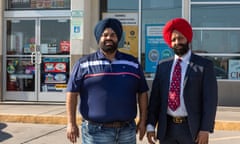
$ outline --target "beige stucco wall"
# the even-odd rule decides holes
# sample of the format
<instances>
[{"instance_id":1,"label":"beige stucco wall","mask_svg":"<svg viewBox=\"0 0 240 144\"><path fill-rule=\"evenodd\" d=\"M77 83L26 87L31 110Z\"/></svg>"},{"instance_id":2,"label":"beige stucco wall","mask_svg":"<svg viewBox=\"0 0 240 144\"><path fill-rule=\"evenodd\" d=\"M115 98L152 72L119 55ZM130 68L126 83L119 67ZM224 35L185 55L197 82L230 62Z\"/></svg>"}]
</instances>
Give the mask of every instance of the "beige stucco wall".
<instances>
[{"instance_id":1,"label":"beige stucco wall","mask_svg":"<svg viewBox=\"0 0 240 144\"><path fill-rule=\"evenodd\" d=\"M2 84L3 70L2 66L3 60L3 55L2 57L3 51L3 40L2 42L3 38L3 17L4 5L4 1L1 1L0 4L0 82L1 80L0 87L0 101L2 100L3 96L3 91L2 89L3 85L2 86L3 82Z\"/></svg>"},{"instance_id":2,"label":"beige stucco wall","mask_svg":"<svg viewBox=\"0 0 240 144\"><path fill-rule=\"evenodd\" d=\"M83 39L71 39L71 67L75 62L75 61L79 59L81 57L90 53L97 50L97 45L93 32L95 25L98 21L99 17L99 1L93 0L83 1L85 0L72 0L72 10L79 10L83 11ZM74 18L75 17L71 18L74 19Z\"/></svg>"},{"instance_id":3,"label":"beige stucco wall","mask_svg":"<svg viewBox=\"0 0 240 144\"><path fill-rule=\"evenodd\" d=\"M0 42L2 45L3 34L3 17L4 5L4 1L1 1L0 6L0 28L1 26L0 33ZM1 44L0 47L0 55L2 55L2 46Z\"/></svg>"}]
</instances>

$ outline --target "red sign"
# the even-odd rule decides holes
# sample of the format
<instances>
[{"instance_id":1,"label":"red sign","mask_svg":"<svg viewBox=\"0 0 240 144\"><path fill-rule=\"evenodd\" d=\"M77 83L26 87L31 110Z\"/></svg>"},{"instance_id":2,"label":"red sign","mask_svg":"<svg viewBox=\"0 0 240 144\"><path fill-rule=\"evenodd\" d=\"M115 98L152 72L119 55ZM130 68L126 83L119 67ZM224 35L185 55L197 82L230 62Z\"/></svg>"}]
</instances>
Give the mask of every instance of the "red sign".
<instances>
[{"instance_id":1,"label":"red sign","mask_svg":"<svg viewBox=\"0 0 240 144\"><path fill-rule=\"evenodd\" d=\"M61 41L60 44L60 51L63 52L69 52L70 50L70 42L68 41Z\"/></svg>"}]
</instances>

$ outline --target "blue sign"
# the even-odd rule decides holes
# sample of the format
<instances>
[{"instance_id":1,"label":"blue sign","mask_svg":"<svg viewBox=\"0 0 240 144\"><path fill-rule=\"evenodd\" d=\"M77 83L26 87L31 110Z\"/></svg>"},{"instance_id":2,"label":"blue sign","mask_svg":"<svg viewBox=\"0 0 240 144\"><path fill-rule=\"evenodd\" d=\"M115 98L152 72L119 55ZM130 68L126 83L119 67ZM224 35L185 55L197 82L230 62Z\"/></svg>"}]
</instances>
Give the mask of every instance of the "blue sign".
<instances>
[{"instance_id":1,"label":"blue sign","mask_svg":"<svg viewBox=\"0 0 240 144\"><path fill-rule=\"evenodd\" d=\"M146 48L145 55L145 72L155 72L156 70L157 65L159 61L159 60L164 59L170 57L174 55L173 50L166 45L163 39L162 34L162 29L164 25L162 24L148 24L146 25L145 26L145 50Z\"/></svg>"},{"instance_id":2,"label":"blue sign","mask_svg":"<svg viewBox=\"0 0 240 144\"><path fill-rule=\"evenodd\" d=\"M80 33L80 26L74 26L74 33Z\"/></svg>"}]
</instances>

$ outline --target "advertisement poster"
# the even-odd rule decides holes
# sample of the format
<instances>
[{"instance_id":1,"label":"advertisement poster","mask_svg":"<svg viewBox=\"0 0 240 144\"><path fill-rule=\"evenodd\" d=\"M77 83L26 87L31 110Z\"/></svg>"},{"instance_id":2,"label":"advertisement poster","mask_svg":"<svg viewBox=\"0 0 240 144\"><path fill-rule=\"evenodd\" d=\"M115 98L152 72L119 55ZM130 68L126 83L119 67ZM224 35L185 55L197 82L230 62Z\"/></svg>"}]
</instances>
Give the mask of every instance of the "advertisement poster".
<instances>
[{"instance_id":1,"label":"advertisement poster","mask_svg":"<svg viewBox=\"0 0 240 144\"><path fill-rule=\"evenodd\" d=\"M119 50L126 53L130 54L136 57L138 57L138 14L136 13L104 13L103 16L103 18L115 18L119 20L122 23L123 27L123 35L119 43Z\"/></svg>"},{"instance_id":2,"label":"advertisement poster","mask_svg":"<svg viewBox=\"0 0 240 144\"><path fill-rule=\"evenodd\" d=\"M42 91L46 92L47 91L62 91L66 89L67 82L68 78L68 70L69 58L53 58L49 57L43 59L43 63L42 65L44 70L42 72L42 78L43 78L41 86L42 86Z\"/></svg>"},{"instance_id":3,"label":"advertisement poster","mask_svg":"<svg viewBox=\"0 0 240 144\"><path fill-rule=\"evenodd\" d=\"M234 59L230 59L229 62L229 67L228 68L229 72L228 70L229 79L236 80L240 80L240 60L235 59L234 61Z\"/></svg>"},{"instance_id":4,"label":"advertisement poster","mask_svg":"<svg viewBox=\"0 0 240 144\"><path fill-rule=\"evenodd\" d=\"M44 72L66 72L66 67L67 67L65 62L45 62L44 65Z\"/></svg>"},{"instance_id":5,"label":"advertisement poster","mask_svg":"<svg viewBox=\"0 0 240 144\"><path fill-rule=\"evenodd\" d=\"M173 51L166 45L162 36L162 29L164 25L162 24L146 24L145 27L145 50L146 48L145 55L145 71L151 73L156 71L156 68L159 60L170 57L174 55Z\"/></svg>"}]
</instances>

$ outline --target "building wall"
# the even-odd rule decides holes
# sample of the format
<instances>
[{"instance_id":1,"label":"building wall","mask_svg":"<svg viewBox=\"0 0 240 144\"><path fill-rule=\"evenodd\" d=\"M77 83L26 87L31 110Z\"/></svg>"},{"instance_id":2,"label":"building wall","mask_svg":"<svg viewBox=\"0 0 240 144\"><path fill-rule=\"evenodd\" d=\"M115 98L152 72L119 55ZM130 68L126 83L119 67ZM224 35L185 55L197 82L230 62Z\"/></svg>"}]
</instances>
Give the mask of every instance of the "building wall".
<instances>
[{"instance_id":1,"label":"building wall","mask_svg":"<svg viewBox=\"0 0 240 144\"><path fill-rule=\"evenodd\" d=\"M0 82L1 80L0 85L0 101L1 101L3 97L2 93L2 89L3 85L2 86L3 82L2 84L3 69L3 64L2 66L3 60L3 54L2 56L3 52L3 17L4 5L4 1L1 1L0 6Z\"/></svg>"},{"instance_id":2,"label":"building wall","mask_svg":"<svg viewBox=\"0 0 240 144\"><path fill-rule=\"evenodd\" d=\"M100 13L99 12L99 8L100 2L95 0L72 0L71 2L72 4L71 9L74 10L79 10L83 12L83 38L81 39L72 39L71 42L71 66L81 57L97 50L97 45L93 31L96 24L99 20ZM239 81L220 81L222 80L218 81L219 96L219 100L218 104L220 105L229 106L240 106L240 104L239 89L240 85ZM0 81L2 81L3 77L3 71L5 71L3 68L3 34L3 20L4 4L5 0L4 0L0 2L0 28L1 26L0 33L1 31L0 38ZM189 13L189 1L184 1L184 4L183 17L188 18L189 18L190 14ZM0 101L1 101L3 97L2 92L3 83L0 83ZM149 79L148 82L150 88L151 88L152 80Z\"/></svg>"},{"instance_id":3,"label":"building wall","mask_svg":"<svg viewBox=\"0 0 240 144\"><path fill-rule=\"evenodd\" d=\"M93 0L86 1L82 0L73 0L72 3L72 10L79 10L83 11L83 39L72 39L71 42L71 49L72 47L71 54L71 65L73 65L79 58L92 52L96 51L97 47L97 45L93 32L95 25L98 22L99 18L99 1Z\"/></svg>"},{"instance_id":4,"label":"building wall","mask_svg":"<svg viewBox=\"0 0 240 144\"><path fill-rule=\"evenodd\" d=\"M240 106L240 96L239 94L240 90L239 92L240 85L239 81L218 81L218 105L223 106Z\"/></svg>"}]
</instances>

